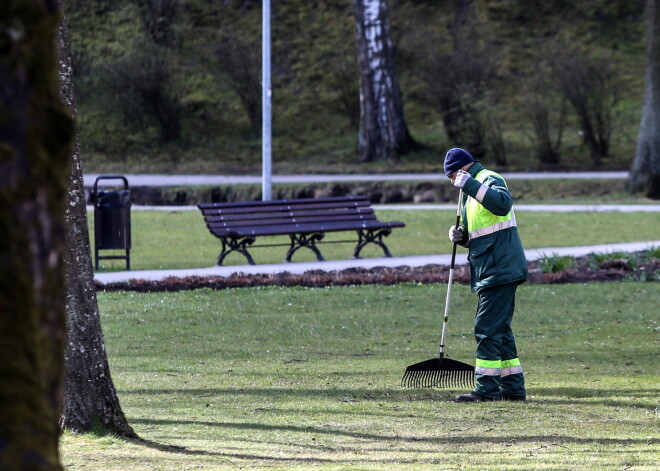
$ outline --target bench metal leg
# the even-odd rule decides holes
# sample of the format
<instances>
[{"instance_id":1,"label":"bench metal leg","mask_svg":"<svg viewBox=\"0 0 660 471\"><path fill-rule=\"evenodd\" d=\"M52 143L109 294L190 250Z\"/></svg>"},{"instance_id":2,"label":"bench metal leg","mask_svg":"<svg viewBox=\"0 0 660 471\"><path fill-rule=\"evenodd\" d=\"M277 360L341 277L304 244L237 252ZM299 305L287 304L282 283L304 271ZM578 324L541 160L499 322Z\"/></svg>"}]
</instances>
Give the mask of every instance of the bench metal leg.
<instances>
[{"instance_id":1,"label":"bench metal leg","mask_svg":"<svg viewBox=\"0 0 660 471\"><path fill-rule=\"evenodd\" d=\"M318 261L325 261L320 251L316 245L316 242L322 240L325 234L323 233L315 233L313 234L294 234L290 235L291 243L286 255L285 261L290 262L293 255L300 247L305 247L313 251L316 255Z\"/></svg>"},{"instance_id":2,"label":"bench metal leg","mask_svg":"<svg viewBox=\"0 0 660 471\"><path fill-rule=\"evenodd\" d=\"M244 255L251 266L256 264L247 250L246 246L253 244L255 240L255 237L246 237L241 239L233 238L222 238L222 250L219 255L217 261L217 266L222 266L225 257L232 252L236 251Z\"/></svg>"},{"instance_id":3,"label":"bench metal leg","mask_svg":"<svg viewBox=\"0 0 660 471\"><path fill-rule=\"evenodd\" d=\"M365 230L363 229L358 231L359 240L354 250L353 258L360 259L359 255L363 247L370 243L376 244L382 248L386 257L393 257L386 245L382 240L384 236L388 236L392 231L391 227L386 229L382 229L375 232L372 230Z\"/></svg>"}]
</instances>

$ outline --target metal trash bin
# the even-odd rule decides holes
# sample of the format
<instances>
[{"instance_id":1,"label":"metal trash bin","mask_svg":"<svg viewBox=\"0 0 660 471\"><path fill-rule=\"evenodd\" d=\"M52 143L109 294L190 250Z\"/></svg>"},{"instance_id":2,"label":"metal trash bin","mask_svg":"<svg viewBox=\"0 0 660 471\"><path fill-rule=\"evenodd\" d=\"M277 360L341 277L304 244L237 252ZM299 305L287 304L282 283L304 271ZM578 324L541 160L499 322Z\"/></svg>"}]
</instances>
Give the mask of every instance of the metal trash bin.
<instances>
[{"instance_id":1,"label":"metal trash bin","mask_svg":"<svg viewBox=\"0 0 660 471\"><path fill-rule=\"evenodd\" d=\"M130 270L131 228L130 214L131 202L127 179L121 175L99 175L95 181L92 197L94 204L95 265L96 270L99 270L99 259L126 259L126 270ZM99 180L122 180L125 188L121 190L98 191ZM125 255L99 255L99 250L125 250Z\"/></svg>"}]
</instances>

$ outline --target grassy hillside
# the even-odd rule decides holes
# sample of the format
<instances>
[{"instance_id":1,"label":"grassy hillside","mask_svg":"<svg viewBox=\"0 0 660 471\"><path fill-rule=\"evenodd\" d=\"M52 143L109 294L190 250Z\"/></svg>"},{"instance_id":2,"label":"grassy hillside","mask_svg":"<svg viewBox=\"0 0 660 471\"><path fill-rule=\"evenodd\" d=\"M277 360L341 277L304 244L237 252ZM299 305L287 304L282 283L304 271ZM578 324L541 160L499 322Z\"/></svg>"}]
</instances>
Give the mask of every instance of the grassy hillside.
<instances>
[{"instance_id":1,"label":"grassy hillside","mask_svg":"<svg viewBox=\"0 0 660 471\"><path fill-rule=\"evenodd\" d=\"M388 4L407 122L413 136L426 147L395 162L358 164L355 153L357 117L359 106L353 18L350 0L279 0L272 5L274 149L274 172L343 172L426 171L438 169L439 157L450 146L438 101L440 87L447 87L447 77L466 73L467 68L448 60L456 56L457 37L468 50L467 56L489 71L488 78L469 91L467 102L479 112L493 141L503 143L504 160L486 151L485 162L510 170L549 167L538 159L530 112L532 103L544 102L548 115L550 134L556 139L561 113L560 77L568 77L569 87L577 89L568 73L575 64L592 64L591 74L605 73L605 94L612 120L609 156L603 161L603 168L628 168L633 154L641 108L644 57L643 0L594 0L579 2L560 0L477 0L469 15L469 28L455 18L463 1L389 0ZM253 0L67 0L67 16L71 26L77 80L81 138L86 172L201 172L235 173L258 172L261 163L260 106L261 1ZM568 103L560 147L561 161L551 166L578 169L594 167L582 138L576 113Z\"/></svg>"}]
</instances>

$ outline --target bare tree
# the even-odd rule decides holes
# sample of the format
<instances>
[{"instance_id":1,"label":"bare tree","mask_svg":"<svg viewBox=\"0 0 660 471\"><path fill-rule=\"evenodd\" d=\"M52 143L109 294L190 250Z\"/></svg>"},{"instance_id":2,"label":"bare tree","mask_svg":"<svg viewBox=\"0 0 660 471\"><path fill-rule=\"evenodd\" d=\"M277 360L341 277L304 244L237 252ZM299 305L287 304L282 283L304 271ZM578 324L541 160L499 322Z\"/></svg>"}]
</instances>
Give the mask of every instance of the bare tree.
<instances>
[{"instance_id":1,"label":"bare tree","mask_svg":"<svg viewBox=\"0 0 660 471\"><path fill-rule=\"evenodd\" d=\"M552 64L555 83L574 110L579 122L583 140L589 151L594 166L599 167L609 155L613 124L614 110L620 99L620 92L615 71L608 58L592 57L575 51L567 53L564 48L561 53L557 55Z\"/></svg>"},{"instance_id":2,"label":"bare tree","mask_svg":"<svg viewBox=\"0 0 660 471\"><path fill-rule=\"evenodd\" d=\"M179 0L136 0L138 5L145 30L155 44L166 46L172 46L176 45L177 39L174 26L178 13L178 8Z\"/></svg>"},{"instance_id":3,"label":"bare tree","mask_svg":"<svg viewBox=\"0 0 660 471\"><path fill-rule=\"evenodd\" d=\"M60 471L58 419L62 404L63 354L65 339L65 301L63 280L65 241L63 215L66 197L66 179L69 174L73 123L59 96L55 47L59 11L56 3L43 0L15 0L0 3L0 21L2 25L0 55L0 206L0 356L0 468L6 471L33 470Z\"/></svg>"},{"instance_id":4,"label":"bare tree","mask_svg":"<svg viewBox=\"0 0 660 471\"><path fill-rule=\"evenodd\" d=\"M552 92L552 85L541 79L532 89L524 94L523 99L524 114L532 127L536 156L542 167L547 168L556 167L561 161L561 148L567 113L567 104L565 98ZM541 71L542 76L546 75Z\"/></svg>"},{"instance_id":5,"label":"bare tree","mask_svg":"<svg viewBox=\"0 0 660 471\"><path fill-rule=\"evenodd\" d=\"M362 161L395 159L401 154L417 146L409 132L404 117L402 100L397 76L394 52L390 35L390 27L385 0L353 0L358 50L358 61L360 69L360 107L361 111L358 141L358 153Z\"/></svg>"},{"instance_id":6,"label":"bare tree","mask_svg":"<svg viewBox=\"0 0 660 471\"><path fill-rule=\"evenodd\" d=\"M450 44L449 51L442 47L430 57L421 59L423 64L422 74L427 86L427 93L431 102L437 107L442 116L445 131L452 145L467 148L476 158L484 158L490 149L500 164L506 164L505 152L503 147L502 132L497 119L488 118L494 112L488 91L494 89L494 84L497 74L497 55L488 42L483 40L483 35L474 10L474 0L459 0L455 3L453 16L449 25L450 43L435 37L427 39L427 44Z\"/></svg>"},{"instance_id":7,"label":"bare tree","mask_svg":"<svg viewBox=\"0 0 660 471\"><path fill-rule=\"evenodd\" d=\"M341 114L347 117L351 125L354 129L359 130L360 124L360 114L359 83L357 78L355 62L353 55L343 51L339 51L327 60L330 75L329 80L331 88L327 94L330 98L328 104L328 108Z\"/></svg>"},{"instance_id":8,"label":"bare tree","mask_svg":"<svg viewBox=\"0 0 660 471\"><path fill-rule=\"evenodd\" d=\"M262 116L261 57L260 51L255 44L250 44L238 34L225 35L219 42L216 52L220 70L220 76L238 96L249 121L252 135L256 136L261 134Z\"/></svg>"},{"instance_id":9,"label":"bare tree","mask_svg":"<svg viewBox=\"0 0 660 471\"><path fill-rule=\"evenodd\" d=\"M131 52L121 59L105 66L107 84L119 99L119 103L125 122L130 124L154 123L160 131L160 138L163 143L173 142L180 138L182 129L182 111L180 91L174 77L174 68L164 50L147 44L142 49Z\"/></svg>"},{"instance_id":10,"label":"bare tree","mask_svg":"<svg viewBox=\"0 0 660 471\"><path fill-rule=\"evenodd\" d=\"M68 338L65 353L65 367L66 373L64 405L60 420L61 426L76 432L86 432L97 426L117 435L134 438L138 437L128 423L122 411L110 373L101 326L93 274L81 161L79 143L76 135L73 153L73 163L68 183L68 195L65 215L67 250L65 254L66 305ZM63 17L59 27L58 50L60 61L60 80L62 96L75 119L77 112L72 73L69 34L66 22Z\"/></svg>"},{"instance_id":11,"label":"bare tree","mask_svg":"<svg viewBox=\"0 0 660 471\"><path fill-rule=\"evenodd\" d=\"M653 199L660 199L660 42L660 0L646 0L646 38L647 44L645 74L644 102L637 146L634 160L630 172L628 187L631 192L640 192Z\"/></svg>"}]
</instances>

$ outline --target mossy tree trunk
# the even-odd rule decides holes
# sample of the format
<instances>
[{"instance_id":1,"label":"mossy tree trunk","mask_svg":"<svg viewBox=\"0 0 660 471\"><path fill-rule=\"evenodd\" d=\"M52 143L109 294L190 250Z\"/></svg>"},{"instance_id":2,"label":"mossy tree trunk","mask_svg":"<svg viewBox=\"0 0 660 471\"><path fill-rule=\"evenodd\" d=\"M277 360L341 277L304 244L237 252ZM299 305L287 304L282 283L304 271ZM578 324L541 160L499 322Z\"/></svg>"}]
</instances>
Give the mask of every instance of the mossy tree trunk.
<instances>
[{"instance_id":1,"label":"mossy tree trunk","mask_svg":"<svg viewBox=\"0 0 660 471\"><path fill-rule=\"evenodd\" d=\"M122 436L136 438L137 436L128 423L121 408L111 376L102 332L94 281L92 263L79 143L76 135L73 156L72 168L68 183L68 195L65 215L67 250L65 254L66 305L68 341L65 352L65 367L66 373L64 405L60 420L61 426L75 432L87 432L97 428ZM60 61L60 79L62 96L75 119L77 114L72 73L69 34L66 21L63 17L59 27L58 50ZM61 6L64 0L58 0Z\"/></svg>"},{"instance_id":2,"label":"mossy tree trunk","mask_svg":"<svg viewBox=\"0 0 660 471\"><path fill-rule=\"evenodd\" d=\"M393 46L391 40L389 19L385 0L353 0L358 51L358 60L360 71L360 120L358 140L358 151L361 162L393 159L417 146L409 132L404 117L403 106L396 69Z\"/></svg>"},{"instance_id":3,"label":"mossy tree trunk","mask_svg":"<svg viewBox=\"0 0 660 471\"><path fill-rule=\"evenodd\" d=\"M644 102L636 152L630 172L628 186L631 193L642 193L648 197L655 199L660 199L660 0L647 0L646 7L646 27L647 49L646 56Z\"/></svg>"},{"instance_id":4,"label":"mossy tree trunk","mask_svg":"<svg viewBox=\"0 0 660 471\"><path fill-rule=\"evenodd\" d=\"M57 3L47 0L1 0L0 9L0 359L0 467L3 471L24 470L61 470L58 449L58 420L62 403L65 331L65 305L63 267L65 244L63 212L66 198L66 181L69 173L73 124L70 116L60 101L55 44L59 15Z\"/></svg>"}]
</instances>

